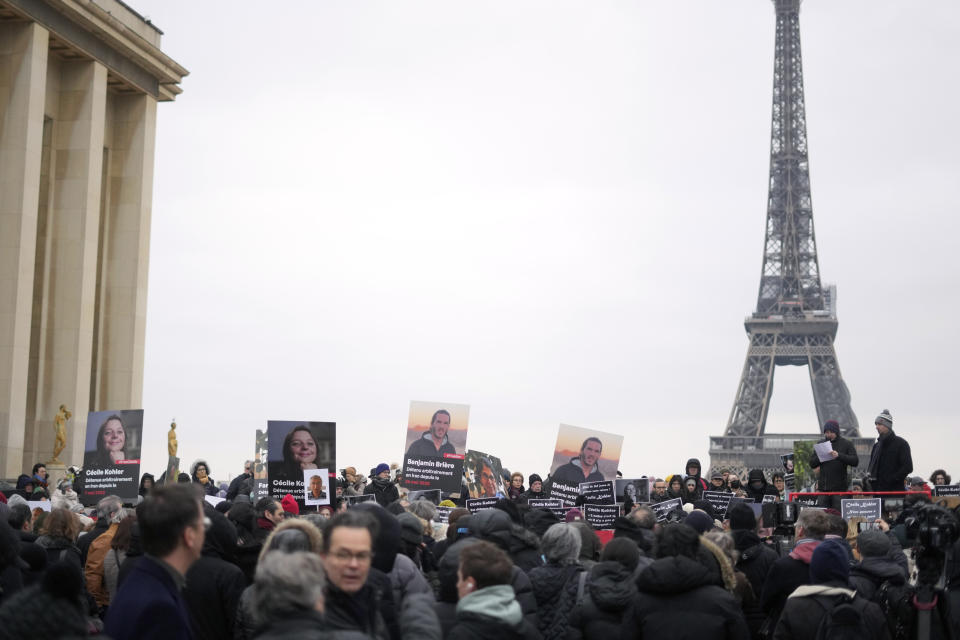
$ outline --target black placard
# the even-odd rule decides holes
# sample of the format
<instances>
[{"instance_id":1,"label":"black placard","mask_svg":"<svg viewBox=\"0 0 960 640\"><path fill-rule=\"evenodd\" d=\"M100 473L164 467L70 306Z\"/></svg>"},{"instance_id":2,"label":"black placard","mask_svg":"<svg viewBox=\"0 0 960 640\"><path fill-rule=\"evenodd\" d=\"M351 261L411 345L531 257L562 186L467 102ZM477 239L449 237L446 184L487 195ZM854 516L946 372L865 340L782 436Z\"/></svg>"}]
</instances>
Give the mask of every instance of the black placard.
<instances>
[{"instance_id":1,"label":"black placard","mask_svg":"<svg viewBox=\"0 0 960 640\"><path fill-rule=\"evenodd\" d=\"M449 522L449 516L451 512L455 507L451 507L437 506L436 514L434 518L434 522L440 523L444 523L444 524Z\"/></svg>"},{"instance_id":2,"label":"black placard","mask_svg":"<svg viewBox=\"0 0 960 640\"><path fill-rule=\"evenodd\" d=\"M439 489L433 489L431 490L419 490L409 491L407 498L411 503L419 499L424 499L438 506L441 499L441 493Z\"/></svg>"},{"instance_id":3,"label":"black placard","mask_svg":"<svg viewBox=\"0 0 960 640\"><path fill-rule=\"evenodd\" d=\"M724 519L732 498L734 497L732 493L717 491L704 491L703 496L711 505L713 509L715 518L720 520Z\"/></svg>"},{"instance_id":4,"label":"black placard","mask_svg":"<svg viewBox=\"0 0 960 640\"><path fill-rule=\"evenodd\" d=\"M579 493L584 496L585 502L590 504L609 505L616 504L614 489L614 483L611 481L597 481L593 482L579 483Z\"/></svg>"},{"instance_id":5,"label":"black placard","mask_svg":"<svg viewBox=\"0 0 960 640\"><path fill-rule=\"evenodd\" d=\"M935 497L942 496L960 496L960 485L942 485L933 487Z\"/></svg>"},{"instance_id":6,"label":"black placard","mask_svg":"<svg viewBox=\"0 0 960 640\"><path fill-rule=\"evenodd\" d=\"M678 498L668 500L657 503L649 503L648 505L654 512L659 523L666 520L668 514L675 509L682 508L682 500Z\"/></svg>"},{"instance_id":7,"label":"black placard","mask_svg":"<svg viewBox=\"0 0 960 640\"><path fill-rule=\"evenodd\" d=\"M584 504L583 507L584 518L594 529L603 530L613 529L614 522L620 514L620 505L616 504L611 505L603 504Z\"/></svg>"}]
</instances>

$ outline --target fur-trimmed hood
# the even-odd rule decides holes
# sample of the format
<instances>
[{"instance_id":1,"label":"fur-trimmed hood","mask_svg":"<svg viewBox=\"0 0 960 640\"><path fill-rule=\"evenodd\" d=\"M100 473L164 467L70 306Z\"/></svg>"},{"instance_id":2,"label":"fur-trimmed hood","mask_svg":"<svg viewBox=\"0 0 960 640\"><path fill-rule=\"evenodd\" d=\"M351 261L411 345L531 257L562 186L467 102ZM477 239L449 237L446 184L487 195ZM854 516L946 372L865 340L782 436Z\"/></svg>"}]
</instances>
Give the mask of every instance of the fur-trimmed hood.
<instances>
[{"instance_id":1,"label":"fur-trimmed hood","mask_svg":"<svg viewBox=\"0 0 960 640\"><path fill-rule=\"evenodd\" d=\"M311 551L316 554L320 554L322 550L322 534L318 528L307 520L299 519L288 519L280 523L270 534L264 542L258 560L258 564L263 561L263 557L271 548L272 539L282 532L287 530L294 529L301 531L306 535L310 543Z\"/></svg>"},{"instance_id":2,"label":"fur-trimmed hood","mask_svg":"<svg viewBox=\"0 0 960 640\"><path fill-rule=\"evenodd\" d=\"M734 568L729 558L724 551L715 544L705 537L701 535L700 540L701 548L706 550L716 561L719 566L720 576L722 580L722 586L731 593L735 591L736 587L736 577L734 573Z\"/></svg>"}]
</instances>

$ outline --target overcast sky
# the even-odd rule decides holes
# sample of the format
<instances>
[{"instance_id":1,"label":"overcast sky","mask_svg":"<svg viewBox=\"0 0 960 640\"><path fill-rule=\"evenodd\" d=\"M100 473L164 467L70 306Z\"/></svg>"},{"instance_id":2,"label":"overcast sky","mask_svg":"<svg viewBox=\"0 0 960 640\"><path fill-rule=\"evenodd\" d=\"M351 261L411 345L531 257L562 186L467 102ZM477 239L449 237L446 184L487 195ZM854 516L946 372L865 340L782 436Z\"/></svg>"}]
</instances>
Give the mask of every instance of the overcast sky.
<instances>
[{"instance_id":1,"label":"overcast sky","mask_svg":"<svg viewBox=\"0 0 960 640\"><path fill-rule=\"evenodd\" d=\"M680 473L688 456L708 460L708 436L724 433L748 345L742 319L756 308L766 211L774 34L774 6L765 0L625 2L230 2L135 0L130 4L165 32L162 49L191 71L176 102L160 105L154 189L144 397L146 436L144 471L162 472L168 421L176 416L183 462L206 456L218 481L238 473L267 419L336 421L338 467L400 461L410 399L471 404L468 447L501 456L507 469L546 474L560 422L625 435L620 468L628 475ZM956 66L960 58L960 3L953 1L806 0L801 21L814 216L823 281L839 285L837 354L863 433L874 436L873 419L885 407L913 448L915 470L925 476L941 464L960 476L955 447L958 284L958 147ZM818 427L806 368L780 368L777 372L768 431L817 434Z\"/></svg>"}]
</instances>

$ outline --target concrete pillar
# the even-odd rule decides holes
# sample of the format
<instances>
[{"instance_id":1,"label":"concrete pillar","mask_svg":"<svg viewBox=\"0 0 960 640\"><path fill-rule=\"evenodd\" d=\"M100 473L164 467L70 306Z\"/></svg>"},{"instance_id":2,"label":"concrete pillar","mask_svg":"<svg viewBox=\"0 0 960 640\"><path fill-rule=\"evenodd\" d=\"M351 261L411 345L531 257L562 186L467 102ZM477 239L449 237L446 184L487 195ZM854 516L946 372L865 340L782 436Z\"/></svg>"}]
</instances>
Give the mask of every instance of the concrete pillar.
<instances>
[{"instance_id":1,"label":"concrete pillar","mask_svg":"<svg viewBox=\"0 0 960 640\"><path fill-rule=\"evenodd\" d=\"M111 121L112 139L110 144L109 185L104 255L108 256L104 267L101 285L102 313L99 324L100 339L98 377L93 410L140 408L142 404L143 371L152 193L157 101L148 95L118 95L112 97Z\"/></svg>"},{"instance_id":2,"label":"concrete pillar","mask_svg":"<svg viewBox=\"0 0 960 640\"><path fill-rule=\"evenodd\" d=\"M46 274L42 297L39 332L40 339L35 421L32 426L33 446L24 451L24 462L49 459L52 454L54 417L60 404L66 404L74 414L68 429L67 449L60 457L67 464L82 464L86 417L89 407L102 170L107 78L107 69L97 61L65 61L61 66L56 118L53 125L52 192L47 229L48 243Z\"/></svg>"},{"instance_id":3,"label":"concrete pillar","mask_svg":"<svg viewBox=\"0 0 960 640\"><path fill-rule=\"evenodd\" d=\"M0 23L0 474L8 479L23 473L24 438L33 292L35 250L48 46L48 31L34 23Z\"/></svg>"}]
</instances>

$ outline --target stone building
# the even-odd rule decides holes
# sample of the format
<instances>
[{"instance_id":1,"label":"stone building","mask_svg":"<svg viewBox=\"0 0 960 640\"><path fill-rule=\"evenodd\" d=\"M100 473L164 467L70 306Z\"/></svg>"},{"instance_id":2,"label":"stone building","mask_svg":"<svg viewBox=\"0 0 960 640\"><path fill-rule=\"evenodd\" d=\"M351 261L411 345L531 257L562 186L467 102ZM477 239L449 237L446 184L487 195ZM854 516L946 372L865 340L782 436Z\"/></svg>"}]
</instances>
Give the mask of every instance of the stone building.
<instances>
[{"instance_id":1,"label":"stone building","mask_svg":"<svg viewBox=\"0 0 960 640\"><path fill-rule=\"evenodd\" d=\"M145 321L157 102L174 100L187 70L160 51L161 31L119 0L0 0L0 477L12 478L53 455L54 417L61 403L72 411L66 449L60 458L69 465L82 459L87 411L142 406Z\"/></svg>"}]
</instances>

